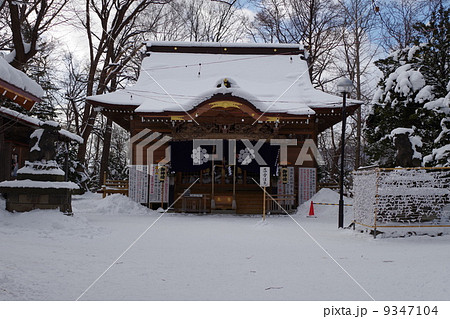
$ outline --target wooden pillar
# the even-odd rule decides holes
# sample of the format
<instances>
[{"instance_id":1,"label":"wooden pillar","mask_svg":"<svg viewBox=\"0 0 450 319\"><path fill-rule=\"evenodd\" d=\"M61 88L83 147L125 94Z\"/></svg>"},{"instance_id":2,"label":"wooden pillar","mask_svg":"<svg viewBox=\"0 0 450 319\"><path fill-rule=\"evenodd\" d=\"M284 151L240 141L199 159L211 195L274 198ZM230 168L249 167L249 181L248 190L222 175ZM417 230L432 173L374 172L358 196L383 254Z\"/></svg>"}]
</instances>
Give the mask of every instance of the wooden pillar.
<instances>
[{"instance_id":1,"label":"wooden pillar","mask_svg":"<svg viewBox=\"0 0 450 319\"><path fill-rule=\"evenodd\" d=\"M6 143L5 145L4 129L3 124L4 126L4 121L2 117L0 117L0 181L6 180L8 178L10 167L11 155L7 150Z\"/></svg>"},{"instance_id":2,"label":"wooden pillar","mask_svg":"<svg viewBox=\"0 0 450 319\"><path fill-rule=\"evenodd\" d=\"M315 144L317 148L319 148L318 141L318 118L316 114L313 118L314 124L313 135L313 139ZM319 177L318 172L319 166L316 158L314 158L313 161L313 167L317 168L316 169L316 192L320 191L319 190Z\"/></svg>"}]
</instances>

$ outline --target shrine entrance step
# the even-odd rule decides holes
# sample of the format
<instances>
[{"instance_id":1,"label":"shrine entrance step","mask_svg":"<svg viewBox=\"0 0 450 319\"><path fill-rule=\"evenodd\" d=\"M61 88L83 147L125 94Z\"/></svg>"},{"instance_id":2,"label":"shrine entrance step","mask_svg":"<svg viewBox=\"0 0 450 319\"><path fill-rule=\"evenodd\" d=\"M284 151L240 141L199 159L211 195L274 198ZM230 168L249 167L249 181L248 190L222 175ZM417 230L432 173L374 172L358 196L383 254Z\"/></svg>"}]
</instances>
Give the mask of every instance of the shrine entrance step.
<instances>
[{"instance_id":1,"label":"shrine entrance step","mask_svg":"<svg viewBox=\"0 0 450 319\"><path fill-rule=\"evenodd\" d=\"M215 210L211 210L211 214L236 214L236 210L229 210L221 209L217 209Z\"/></svg>"}]
</instances>

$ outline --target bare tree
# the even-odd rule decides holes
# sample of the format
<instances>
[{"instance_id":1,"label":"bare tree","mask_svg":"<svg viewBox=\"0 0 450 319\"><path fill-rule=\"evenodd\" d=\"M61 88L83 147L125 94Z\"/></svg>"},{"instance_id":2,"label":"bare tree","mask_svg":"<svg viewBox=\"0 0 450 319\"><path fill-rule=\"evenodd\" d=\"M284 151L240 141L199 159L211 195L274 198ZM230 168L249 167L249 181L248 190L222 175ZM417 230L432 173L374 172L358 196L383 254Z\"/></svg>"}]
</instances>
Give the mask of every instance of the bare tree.
<instances>
[{"instance_id":1,"label":"bare tree","mask_svg":"<svg viewBox=\"0 0 450 319\"><path fill-rule=\"evenodd\" d=\"M424 22L428 20L432 11L443 1L439 0L385 0L383 1L377 1L378 14L378 18L381 23L382 28L380 32L381 36L381 43L386 51L387 52L408 47L412 42L416 32L413 27L417 22Z\"/></svg>"},{"instance_id":2,"label":"bare tree","mask_svg":"<svg viewBox=\"0 0 450 319\"><path fill-rule=\"evenodd\" d=\"M341 143L342 142L340 129L335 131L333 127L323 132L318 138L318 147L325 163L324 166L319 168L320 176L320 183L325 184L331 184L328 186L338 186L340 175ZM346 187L350 184L351 172L354 168L355 156L355 142L354 137L356 136L355 132L356 126L349 125L346 130L345 145L345 152L346 156L345 161L345 173L344 182Z\"/></svg>"},{"instance_id":3,"label":"bare tree","mask_svg":"<svg viewBox=\"0 0 450 319\"><path fill-rule=\"evenodd\" d=\"M60 16L61 12L69 0L23 0L21 1L7 0L0 6L2 13L2 17L9 16L8 22L1 22L2 27L9 26L9 32L2 30L2 40L0 40L0 49L5 50L11 45L14 50L10 60L11 65L19 69L23 69L26 63L37 53L38 47L38 41L42 34L61 21Z\"/></svg>"},{"instance_id":4,"label":"bare tree","mask_svg":"<svg viewBox=\"0 0 450 319\"><path fill-rule=\"evenodd\" d=\"M284 0L264 0L257 4L258 11L253 22L248 30L255 42L261 41L268 43L279 42L281 43L298 42L297 40L287 38L284 31L289 28L288 23L287 10L284 5Z\"/></svg>"},{"instance_id":5,"label":"bare tree","mask_svg":"<svg viewBox=\"0 0 450 319\"><path fill-rule=\"evenodd\" d=\"M60 110L63 115L66 128L75 132L76 134L81 135L81 131L82 113L85 98L87 82L86 69L88 67L83 67L71 52L66 52L63 57L64 74L60 81L59 101L62 101Z\"/></svg>"},{"instance_id":6,"label":"bare tree","mask_svg":"<svg viewBox=\"0 0 450 319\"><path fill-rule=\"evenodd\" d=\"M145 10L152 9L153 5L161 4L168 2L163 0L142 0L138 1L128 0L105 0L99 1L85 0L84 12L79 12L81 22L86 32L89 45L89 66L87 78L86 96L102 94L116 89L118 84L118 76L137 54L142 46L142 41L138 38L147 30L136 29L138 16ZM82 115L80 133L84 140L88 141L93 129L98 112L86 101ZM85 161L88 142L79 147L77 157L80 162ZM105 144L104 151L106 157L109 153L109 147ZM111 129L107 128L105 132L107 138ZM100 172L101 179L104 172ZM106 169L106 163L103 168Z\"/></svg>"},{"instance_id":7,"label":"bare tree","mask_svg":"<svg viewBox=\"0 0 450 319\"><path fill-rule=\"evenodd\" d=\"M348 77L354 83L356 91L354 96L358 100L362 100L367 103L370 101L372 93L373 71L373 62L375 55L379 53L377 48L373 43L372 35L376 27L376 14L377 10L372 0L338 0L341 8L343 22L342 29L342 42L337 51L335 63L339 75ZM355 156L354 167L356 168L360 166L361 152L361 144L362 112L361 107L356 112L356 117L354 123L356 127L354 141ZM349 122L350 126L353 123Z\"/></svg>"},{"instance_id":8,"label":"bare tree","mask_svg":"<svg viewBox=\"0 0 450 319\"><path fill-rule=\"evenodd\" d=\"M143 21L148 21L146 28L151 31L147 34L148 39L163 40L194 41L217 42L229 41L234 42L242 40L245 36L245 24L247 17L241 12L236 0L228 2L223 1L183 0L175 0L168 3L161 14L159 15L159 19L155 19L155 13L148 13L144 14Z\"/></svg>"},{"instance_id":9,"label":"bare tree","mask_svg":"<svg viewBox=\"0 0 450 319\"><path fill-rule=\"evenodd\" d=\"M332 53L340 42L340 35L337 31L340 24L338 12L335 2L327 0L313 0L301 1L289 0L289 4L293 9L289 11L289 15L294 32L290 31L292 38L297 39L305 45L309 52L309 56L308 60L310 77L313 82L323 89L325 84L334 79L324 76L324 73L330 66L334 57Z\"/></svg>"},{"instance_id":10,"label":"bare tree","mask_svg":"<svg viewBox=\"0 0 450 319\"><path fill-rule=\"evenodd\" d=\"M314 84L324 89L326 83L335 79L327 77L326 72L333 60L333 50L339 45L341 37L339 30L340 23L339 14L335 1L331 0L306 0L302 1L292 0L264 0L259 3L257 13L254 21L249 31L256 41L261 40L265 42L296 43L303 43L305 47L309 52L308 61L310 77Z\"/></svg>"}]
</instances>

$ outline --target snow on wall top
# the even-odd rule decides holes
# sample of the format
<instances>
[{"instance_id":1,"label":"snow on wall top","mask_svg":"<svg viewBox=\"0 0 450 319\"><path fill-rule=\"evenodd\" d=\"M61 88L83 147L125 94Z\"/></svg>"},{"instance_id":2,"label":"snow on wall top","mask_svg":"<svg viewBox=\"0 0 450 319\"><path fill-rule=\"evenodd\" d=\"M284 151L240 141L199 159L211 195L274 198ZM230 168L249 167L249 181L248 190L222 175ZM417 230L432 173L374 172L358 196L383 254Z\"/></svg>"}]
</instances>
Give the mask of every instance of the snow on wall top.
<instances>
[{"instance_id":1,"label":"snow on wall top","mask_svg":"<svg viewBox=\"0 0 450 319\"><path fill-rule=\"evenodd\" d=\"M29 78L26 74L21 71L16 69L9 64L4 58L0 57L0 79L20 89L29 93L38 98L41 98L44 94L44 90L33 80Z\"/></svg>"},{"instance_id":2,"label":"snow on wall top","mask_svg":"<svg viewBox=\"0 0 450 319\"><path fill-rule=\"evenodd\" d=\"M66 182L44 181L36 181L27 179L25 180L13 180L0 182L0 187L5 188L35 188L56 189L79 189L80 187L76 184L72 182Z\"/></svg>"},{"instance_id":3,"label":"snow on wall top","mask_svg":"<svg viewBox=\"0 0 450 319\"><path fill-rule=\"evenodd\" d=\"M35 126L41 127L44 123L50 125L56 123L57 125L57 122L51 121L43 121L36 118L32 117L26 115L10 109L3 107L0 106L0 114L4 114L16 119L19 120L26 122ZM59 134L64 136L80 144L84 143L84 142L83 138L78 135L63 129L60 129L58 132Z\"/></svg>"},{"instance_id":4,"label":"snow on wall top","mask_svg":"<svg viewBox=\"0 0 450 319\"><path fill-rule=\"evenodd\" d=\"M181 53L151 52L149 57L144 58L139 78L136 84L130 88L103 95L87 97L89 101L113 105L126 105L137 106L136 112L189 111L218 93L227 94L247 100L262 112L285 113L300 115L315 114L311 107L342 107L342 97L336 96L314 89L309 78L307 63L298 55L255 55L191 53ZM231 87L227 88L222 84L225 78L231 83ZM291 46L298 49L299 45Z\"/></svg>"}]
</instances>

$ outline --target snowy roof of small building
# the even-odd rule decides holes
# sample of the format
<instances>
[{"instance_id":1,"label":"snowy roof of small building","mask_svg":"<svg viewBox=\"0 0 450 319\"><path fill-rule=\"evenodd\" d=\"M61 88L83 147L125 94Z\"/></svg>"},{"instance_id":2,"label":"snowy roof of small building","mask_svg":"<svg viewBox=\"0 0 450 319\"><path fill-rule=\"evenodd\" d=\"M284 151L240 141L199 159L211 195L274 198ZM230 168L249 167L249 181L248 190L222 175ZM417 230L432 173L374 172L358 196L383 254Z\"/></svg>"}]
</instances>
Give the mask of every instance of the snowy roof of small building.
<instances>
[{"instance_id":1,"label":"snowy roof of small building","mask_svg":"<svg viewBox=\"0 0 450 319\"><path fill-rule=\"evenodd\" d=\"M114 105L135 106L138 113L156 113L168 111L181 112L190 110L217 95L222 94L245 99L262 112L302 115L314 114L313 108L333 108L342 106L342 97L333 95L314 89L309 78L308 67L303 55L302 47L298 44L258 44L167 42L149 42L147 45L149 57L144 58L139 78L133 87L107 94L88 97L88 101L101 105ZM268 52L269 48L271 53L257 54L258 50ZM228 88L224 84L225 79L231 84ZM245 54L245 50L252 53Z\"/></svg>"},{"instance_id":2,"label":"snowy roof of small building","mask_svg":"<svg viewBox=\"0 0 450 319\"><path fill-rule=\"evenodd\" d=\"M38 84L21 71L16 69L9 64L3 57L0 57L0 80L1 80L19 89L32 95L38 99L44 95L44 91L39 84Z\"/></svg>"},{"instance_id":3,"label":"snowy roof of small building","mask_svg":"<svg viewBox=\"0 0 450 319\"><path fill-rule=\"evenodd\" d=\"M3 115L17 121L23 122L35 127L41 127L45 123L48 125L54 123L58 123L53 121L43 121L39 119L34 117L28 116L19 112L0 106L0 115ZM78 135L68 131L64 129L61 129L57 132L62 136L78 143L81 144L84 142L83 138Z\"/></svg>"},{"instance_id":4,"label":"snowy roof of small building","mask_svg":"<svg viewBox=\"0 0 450 319\"><path fill-rule=\"evenodd\" d=\"M25 180L16 180L6 181L0 182L0 188L35 188L56 189L79 189L80 187L76 184L72 182L66 182L44 181L36 181L27 179Z\"/></svg>"}]
</instances>

